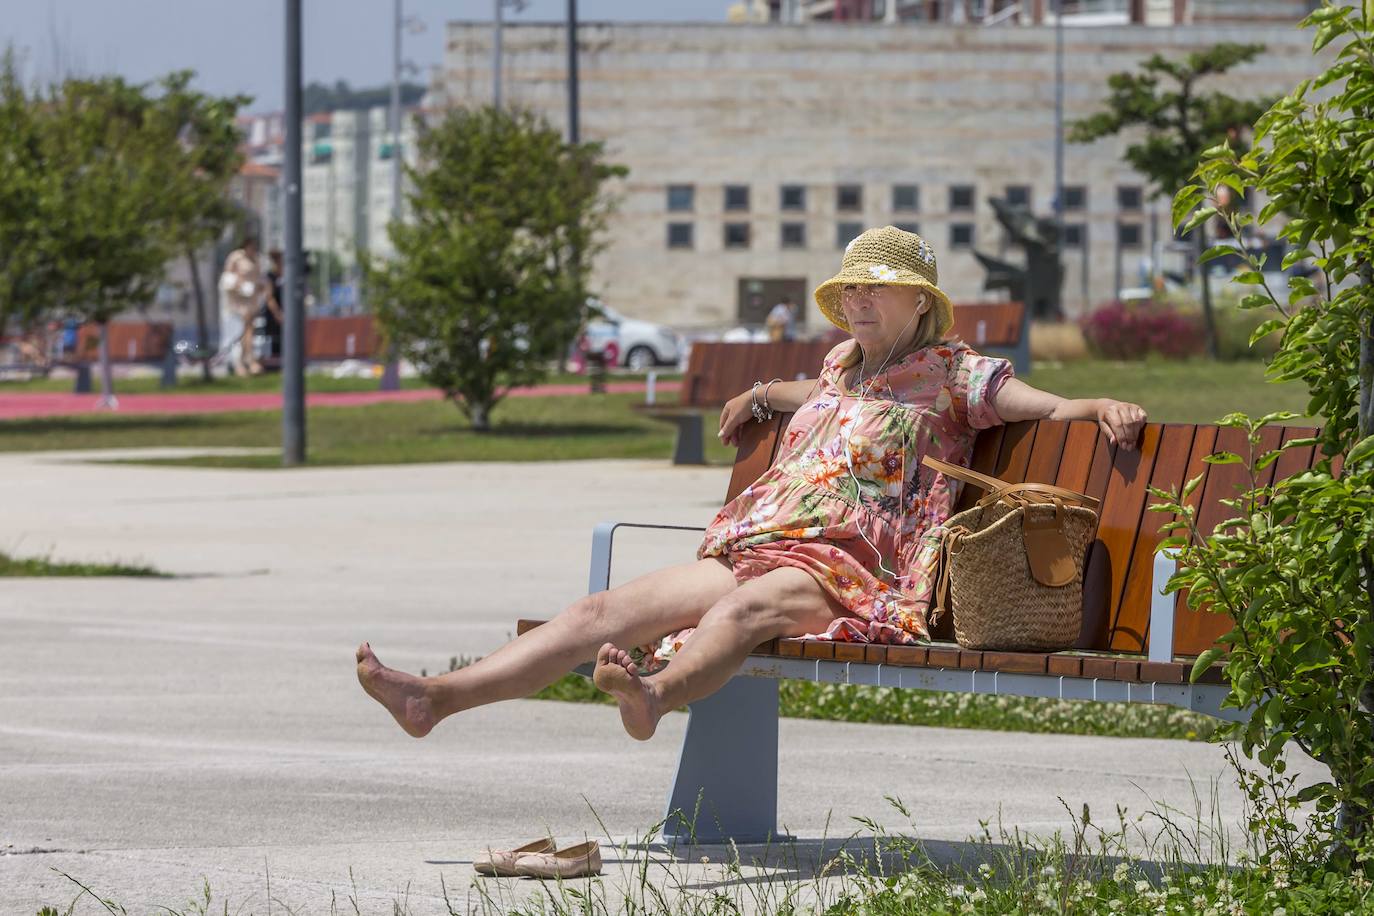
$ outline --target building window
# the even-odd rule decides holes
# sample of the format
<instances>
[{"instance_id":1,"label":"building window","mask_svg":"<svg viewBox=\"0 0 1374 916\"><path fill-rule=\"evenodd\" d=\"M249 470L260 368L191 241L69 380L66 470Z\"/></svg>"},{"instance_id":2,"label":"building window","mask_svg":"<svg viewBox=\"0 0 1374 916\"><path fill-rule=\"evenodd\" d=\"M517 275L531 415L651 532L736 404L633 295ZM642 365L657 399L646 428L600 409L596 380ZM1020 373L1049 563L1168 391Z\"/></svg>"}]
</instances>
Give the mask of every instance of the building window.
<instances>
[{"instance_id":1,"label":"building window","mask_svg":"<svg viewBox=\"0 0 1374 916\"><path fill-rule=\"evenodd\" d=\"M894 222L894 227L901 230L915 234L919 234L919 224L914 222Z\"/></svg>"},{"instance_id":2,"label":"building window","mask_svg":"<svg viewBox=\"0 0 1374 916\"><path fill-rule=\"evenodd\" d=\"M950 189L949 210L954 211L965 211L974 209L974 201L975 189L973 185L952 185Z\"/></svg>"},{"instance_id":3,"label":"building window","mask_svg":"<svg viewBox=\"0 0 1374 916\"><path fill-rule=\"evenodd\" d=\"M724 210L729 211L749 211L749 187L744 185L725 185Z\"/></svg>"},{"instance_id":4,"label":"building window","mask_svg":"<svg viewBox=\"0 0 1374 916\"><path fill-rule=\"evenodd\" d=\"M854 239L863 232L863 227L862 223L856 222L841 222L837 224L837 233L836 237L837 247L843 249Z\"/></svg>"},{"instance_id":5,"label":"building window","mask_svg":"<svg viewBox=\"0 0 1374 916\"><path fill-rule=\"evenodd\" d=\"M750 227L748 223L738 222L724 223L724 247L737 249L749 247L750 239Z\"/></svg>"},{"instance_id":6,"label":"building window","mask_svg":"<svg viewBox=\"0 0 1374 916\"><path fill-rule=\"evenodd\" d=\"M806 207L806 188L801 185L782 185L780 195L780 209L788 211L804 211Z\"/></svg>"},{"instance_id":7,"label":"building window","mask_svg":"<svg viewBox=\"0 0 1374 916\"><path fill-rule=\"evenodd\" d=\"M1142 235L1142 228L1140 224L1132 223L1118 223L1118 242L1121 247L1137 247L1141 245Z\"/></svg>"},{"instance_id":8,"label":"building window","mask_svg":"<svg viewBox=\"0 0 1374 916\"><path fill-rule=\"evenodd\" d=\"M1027 185L1012 185L1006 187L1005 194L1007 203L1012 206L1024 206L1029 207L1031 204L1031 188Z\"/></svg>"},{"instance_id":9,"label":"building window","mask_svg":"<svg viewBox=\"0 0 1374 916\"><path fill-rule=\"evenodd\" d=\"M841 211L857 211L862 210L862 187L856 184L838 185L836 195L836 210Z\"/></svg>"},{"instance_id":10,"label":"building window","mask_svg":"<svg viewBox=\"0 0 1374 916\"><path fill-rule=\"evenodd\" d=\"M1142 190L1140 186L1132 185L1117 186L1117 197L1118 209L1125 211L1139 211L1142 206Z\"/></svg>"},{"instance_id":11,"label":"building window","mask_svg":"<svg viewBox=\"0 0 1374 916\"><path fill-rule=\"evenodd\" d=\"M1085 243L1085 226L1081 223L1066 223L1064 226L1064 237L1063 241L1064 247L1083 247Z\"/></svg>"},{"instance_id":12,"label":"building window","mask_svg":"<svg viewBox=\"0 0 1374 916\"><path fill-rule=\"evenodd\" d=\"M674 222L667 225L667 244L668 248L689 249L694 247L694 227L692 223Z\"/></svg>"},{"instance_id":13,"label":"building window","mask_svg":"<svg viewBox=\"0 0 1374 916\"><path fill-rule=\"evenodd\" d=\"M919 191L916 185L895 185L893 189L892 202L892 210L897 212L906 211L917 211L919 207Z\"/></svg>"},{"instance_id":14,"label":"building window","mask_svg":"<svg viewBox=\"0 0 1374 916\"><path fill-rule=\"evenodd\" d=\"M952 223L950 227L950 244L952 248L958 248L971 247L974 239L974 223Z\"/></svg>"},{"instance_id":15,"label":"building window","mask_svg":"<svg viewBox=\"0 0 1374 916\"><path fill-rule=\"evenodd\" d=\"M690 185L669 185L667 189L667 210L672 211L692 211L694 207L694 187Z\"/></svg>"},{"instance_id":16,"label":"building window","mask_svg":"<svg viewBox=\"0 0 1374 916\"><path fill-rule=\"evenodd\" d=\"M783 222L781 226L781 248L804 248L806 244L806 224L801 222Z\"/></svg>"},{"instance_id":17,"label":"building window","mask_svg":"<svg viewBox=\"0 0 1374 916\"><path fill-rule=\"evenodd\" d=\"M1064 199L1063 208L1066 210L1083 210L1086 206L1086 188L1083 186L1065 186L1063 190L1064 192Z\"/></svg>"}]
</instances>

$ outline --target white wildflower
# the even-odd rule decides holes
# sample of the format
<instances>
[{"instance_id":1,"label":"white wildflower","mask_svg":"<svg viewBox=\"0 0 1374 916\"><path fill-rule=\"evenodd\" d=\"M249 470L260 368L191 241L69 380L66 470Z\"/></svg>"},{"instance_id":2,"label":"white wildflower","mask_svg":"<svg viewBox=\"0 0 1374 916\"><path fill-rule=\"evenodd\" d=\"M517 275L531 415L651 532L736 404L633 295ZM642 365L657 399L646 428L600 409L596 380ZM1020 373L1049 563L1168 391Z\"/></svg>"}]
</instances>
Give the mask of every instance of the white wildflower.
<instances>
[{"instance_id":1,"label":"white wildflower","mask_svg":"<svg viewBox=\"0 0 1374 916\"><path fill-rule=\"evenodd\" d=\"M1124 862L1121 862L1115 868L1113 874L1113 879L1118 882L1124 881L1128 875L1129 871L1128 865Z\"/></svg>"},{"instance_id":2,"label":"white wildflower","mask_svg":"<svg viewBox=\"0 0 1374 916\"><path fill-rule=\"evenodd\" d=\"M1134 888L1137 893L1144 893L1149 887L1149 882L1144 880L1139 880L1135 882Z\"/></svg>"}]
</instances>

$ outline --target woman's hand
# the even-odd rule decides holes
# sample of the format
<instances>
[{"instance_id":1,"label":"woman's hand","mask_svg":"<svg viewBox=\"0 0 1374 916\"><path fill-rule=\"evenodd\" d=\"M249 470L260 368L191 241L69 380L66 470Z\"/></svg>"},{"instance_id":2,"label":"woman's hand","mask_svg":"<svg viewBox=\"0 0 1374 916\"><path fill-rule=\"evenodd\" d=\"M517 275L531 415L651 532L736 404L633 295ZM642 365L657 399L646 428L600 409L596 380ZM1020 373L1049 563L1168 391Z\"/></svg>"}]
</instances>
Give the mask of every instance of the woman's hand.
<instances>
[{"instance_id":1,"label":"woman's hand","mask_svg":"<svg viewBox=\"0 0 1374 916\"><path fill-rule=\"evenodd\" d=\"M740 444L741 429L745 423L753 419L751 407L751 392L746 391L729 400L724 407L720 416L720 425L718 436L723 444L736 446Z\"/></svg>"},{"instance_id":2,"label":"woman's hand","mask_svg":"<svg viewBox=\"0 0 1374 916\"><path fill-rule=\"evenodd\" d=\"M1138 437L1147 417L1145 410L1137 404L1101 398L1096 413L1097 422L1112 444L1131 450L1137 446Z\"/></svg>"}]
</instances>

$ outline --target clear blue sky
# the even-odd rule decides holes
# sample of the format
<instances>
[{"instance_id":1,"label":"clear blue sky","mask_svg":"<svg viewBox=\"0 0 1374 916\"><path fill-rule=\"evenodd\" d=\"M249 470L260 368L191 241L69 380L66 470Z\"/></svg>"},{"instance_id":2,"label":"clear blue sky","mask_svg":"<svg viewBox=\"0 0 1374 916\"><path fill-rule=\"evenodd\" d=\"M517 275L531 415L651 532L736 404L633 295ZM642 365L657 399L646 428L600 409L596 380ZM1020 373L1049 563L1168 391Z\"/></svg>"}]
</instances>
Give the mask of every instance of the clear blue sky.
<instances>
[{"instance_id":1,"label":"clear blue sky","mask_svg":"<svg viewBox=\"0 0 1374 916\"><path fill-rule=\"evenodd\" d=\"M63 73L117 73L141 82L182 67L197 70L199 88L218 93L242 92L256 97L249 110L268 111L281 106L283 0L0 0L5 8L0 18L0 47L13 46L23 57L25 75L45 81ZM356 87L390 82L393 0L304 0L303 70L306 81L344 79ZM406 13L423 23L426 31L404 37L404 56L420 67L424 83L430 67L441 63L443 24L451 20L485 20L491 18L495 0L403 0ZM578 0L580 20L672 20L723 21L730 0ZM566 0L529 0L523 13L507 8L509 20L542 21L563 20Z\"/></svg>"}]
</instances>

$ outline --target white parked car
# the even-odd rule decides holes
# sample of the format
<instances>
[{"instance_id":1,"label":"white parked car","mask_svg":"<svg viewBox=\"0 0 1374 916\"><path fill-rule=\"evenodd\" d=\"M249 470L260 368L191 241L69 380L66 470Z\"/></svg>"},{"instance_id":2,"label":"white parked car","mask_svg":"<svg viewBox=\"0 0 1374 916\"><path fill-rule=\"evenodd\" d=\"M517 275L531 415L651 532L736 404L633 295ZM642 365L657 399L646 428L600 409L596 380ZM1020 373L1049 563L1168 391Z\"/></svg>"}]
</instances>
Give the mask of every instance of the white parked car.
<instances>
[{"instance_id":1,"label":"white parked car","mask_svg":"<svg viewBox=\"0 0 1374 916\"><path fill-rule=\"evenodd\" d=\"M582 347L588 352L604 352L608 365L621 366L640 371L658 366L677 365L684 350L683 342L678 334L667 326L628 317L599 302L594 301L589 303L601 311L603 316L589 320L582 334Z\"/></svg>"}]
</instances>

